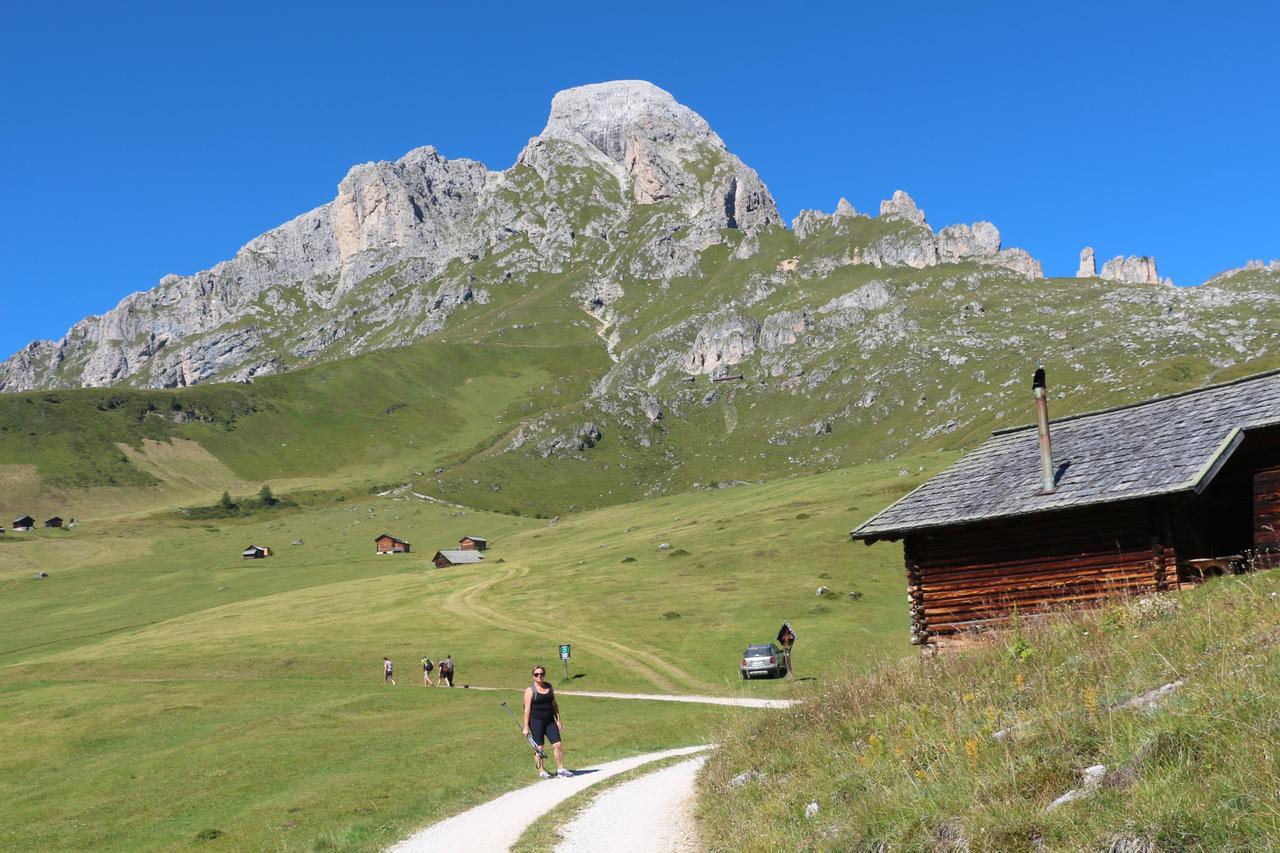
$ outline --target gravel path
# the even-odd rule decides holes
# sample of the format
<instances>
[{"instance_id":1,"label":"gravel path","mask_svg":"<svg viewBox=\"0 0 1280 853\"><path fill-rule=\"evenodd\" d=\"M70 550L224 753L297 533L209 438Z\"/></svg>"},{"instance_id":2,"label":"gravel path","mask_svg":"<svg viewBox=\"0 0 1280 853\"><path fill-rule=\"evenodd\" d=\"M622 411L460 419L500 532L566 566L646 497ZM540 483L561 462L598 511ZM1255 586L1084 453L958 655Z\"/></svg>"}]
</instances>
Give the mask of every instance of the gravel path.
<instances>
[{"instance_id":1,"label":"gravel path","mask_svg":"<svg viewBox=\"0 0 1280 853\"><path fill-rule=\"evenodd\" d=\"M392 853L413 853L417 851L472 851L479 853L505 851L518 840L521 834L541 816L565 799L599 782L652 761L704 751L708 746L697 746L655 752L581 769L575 777L567 779L540 780L427 828L391 848Z\"/></svg>"},{"instance_id":2,"label":"gravel path","mask_svg":"<svg viewBox=\"0 0 1280 853\"><path fill-rule=\"evenodd\" d=\"M648 694L568 690L556 689L557 696L573 696L634 700L680 702L721 705L725 706L780 709L790 707L798 703L798 700L782 699L769 699L745 697L732 697L679 694ZM486 687L475 685L467 685L468 689L486 691L500 691L513 692L513 688Z\"/></svg>"},{"instance_id":3,"label":"gravel path","mask_svg":"<svg viewBox=\"0 0 1280 853\"><path fill-rule=\"evenodd\" d=\"M588 808L567 824L562 833L564 841L555 848L556 853L594 853L605 850L615 853L695 853L704 849L697 839L693 814L696 775L707 756L702 755L620 785L601 794Z\"/></svg>"}]
</instances>

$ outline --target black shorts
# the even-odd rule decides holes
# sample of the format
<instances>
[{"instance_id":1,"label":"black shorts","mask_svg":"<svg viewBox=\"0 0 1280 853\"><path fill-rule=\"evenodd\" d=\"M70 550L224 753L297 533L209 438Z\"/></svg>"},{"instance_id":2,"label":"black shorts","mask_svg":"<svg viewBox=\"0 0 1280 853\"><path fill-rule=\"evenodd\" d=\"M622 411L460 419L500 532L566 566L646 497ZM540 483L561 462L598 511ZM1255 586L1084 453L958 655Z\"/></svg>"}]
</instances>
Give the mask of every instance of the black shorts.
<instances>
[{"instance_id":1,"label":"black shorts","mask_svg":"<svg viewBox=\"0 0 1280 853\"><path fill-rule=\"evenodd\" d=\"M554 720L543 720L532 718L530 720L530 735L538 745L542 745L544 741L544 736L553 745L561 742L561 736L557 725Z\"/></svg>"}]
</instances>

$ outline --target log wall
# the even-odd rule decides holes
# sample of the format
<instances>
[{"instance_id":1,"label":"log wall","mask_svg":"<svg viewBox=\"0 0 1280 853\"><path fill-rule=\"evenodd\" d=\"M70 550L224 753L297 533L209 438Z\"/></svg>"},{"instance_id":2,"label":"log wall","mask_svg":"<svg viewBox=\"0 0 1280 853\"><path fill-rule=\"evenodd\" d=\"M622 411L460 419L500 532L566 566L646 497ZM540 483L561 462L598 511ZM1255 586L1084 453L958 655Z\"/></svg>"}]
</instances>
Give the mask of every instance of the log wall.
<instances>
[{"instance_id":1,"label":"log wall","mask_svg":"<svg viewBox=\"0 0 1280 853\"><path fill-rule=\"evenodd\" d=\"M1253 478L1253 548L1259 552L1280 549L1280 467L1272 467L1255 471Z\"/></svg>"},{"instance_id":2,"label":"log wall","mask_svg":"<svg viewBox=\"0 0 1280 853\"><path fill-rule=\"evenodd\" d=\"M1050 513L958 528L947 528L907 536L904 543L913 643L938 642L984 624L1006 620L1015 608L1028 615L1046 607L1090 605L1120 593L1145 593L1177 586L1176 556L1170 536L1168 518L1162 506L1138 504L1067 513Z\"/></svg>"}]
</instances>

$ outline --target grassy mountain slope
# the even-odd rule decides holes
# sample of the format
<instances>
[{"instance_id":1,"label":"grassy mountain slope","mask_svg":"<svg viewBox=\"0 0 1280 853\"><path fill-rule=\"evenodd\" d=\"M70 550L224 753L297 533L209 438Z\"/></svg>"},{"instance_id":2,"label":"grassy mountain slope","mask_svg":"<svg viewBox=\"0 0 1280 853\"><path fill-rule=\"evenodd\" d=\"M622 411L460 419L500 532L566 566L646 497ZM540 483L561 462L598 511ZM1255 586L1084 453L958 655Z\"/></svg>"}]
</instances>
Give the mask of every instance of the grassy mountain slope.
<instances>
[{"instance_id":1,"label":"grassy mountain slope","mask_svg":"<svg viewBox=\"0 0 1280 853\"><path fill-rule=\"evenodd\" d=\"M398 495L322 499L244 517L197 523L174 513L85 521L73 529L7 535L0 542L0 740L22 746L0 754L0 792L7 805L0 847L150 849L192 845L208 829L237 848L376 849L431 821L529 781L529 758L496 703L515 699L532 662L548 663L559 687L786 696L794 686L780 682L740 682L735 665L744 645L770 638L785 617L801 632L796 668L814 677L908 653L895 549L863 549L847 540L849 519L869 512L921 481L888 464L774 483L674 496L574 515L555 523L445 506ZM734 715L729 709L562 698L571 764L578 766L653 749L706 741ZM509 688L512 694L418 689L420 655L458 659L458 682ZM487 535L494 543L483 565L438 571L429 556L464 534ZM375 557L371 539L385 530L414 542L410 556ZM564 684L555 654L558 642L573 643L572 684ZM273 546L276 556L245 562L238 553L249 542ZM381 656L394 658L401 687L382 688ZM946 460L921 457L910 466L932 471ZM820 583L837 595L815 598Z\"/></svg>"},{"instance_id":2,"label":"grassy mountain slope","mask_svg":"<svg viewBox=\"0 0 1280 853\"><path fill-rule=\"evenodd\" d=\"M740 724L709 762L701 811L715 850L829 849L1032 850L1270 850L1280 830L1280 761L1274 749L1280 730L1280 577L1271 570L1254 576L1221 578L1193 592L1125 604L1027 627L992 640L985 647L932 660L893 662L866 674L849 674L826 686L814 703ZM1084 768L1104 764L1102 780L1089 796L1049 809L1057 797L1080 786ZM1170 683L1176 686L1153 707L1137 698ZM747 784L729 784L734 775L758 771ZM811 802L819 803L816 814L805 817Z\"/></svg>"}]
</instances>

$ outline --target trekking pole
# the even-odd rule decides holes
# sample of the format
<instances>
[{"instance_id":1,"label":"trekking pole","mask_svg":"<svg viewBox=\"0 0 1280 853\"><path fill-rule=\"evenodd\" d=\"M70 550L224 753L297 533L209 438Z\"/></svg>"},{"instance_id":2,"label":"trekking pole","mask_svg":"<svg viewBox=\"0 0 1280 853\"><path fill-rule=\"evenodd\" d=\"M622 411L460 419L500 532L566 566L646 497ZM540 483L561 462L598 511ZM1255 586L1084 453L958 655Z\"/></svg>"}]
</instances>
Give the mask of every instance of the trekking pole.
<instances>
[{"instance_id":1,"label":"trekking pole","mask_svg":"<svg viewBox=\"0 0 1280 853\"><path fill-rule=\"evenodd\" d=\"M535 741L531 735L524 735L525 739L534 750L540 759L545 759L543 748ZM524 727L513 711L505 701L500 703L501 707L510 715L523 735Z\"/></svg>"}]
</instances>

